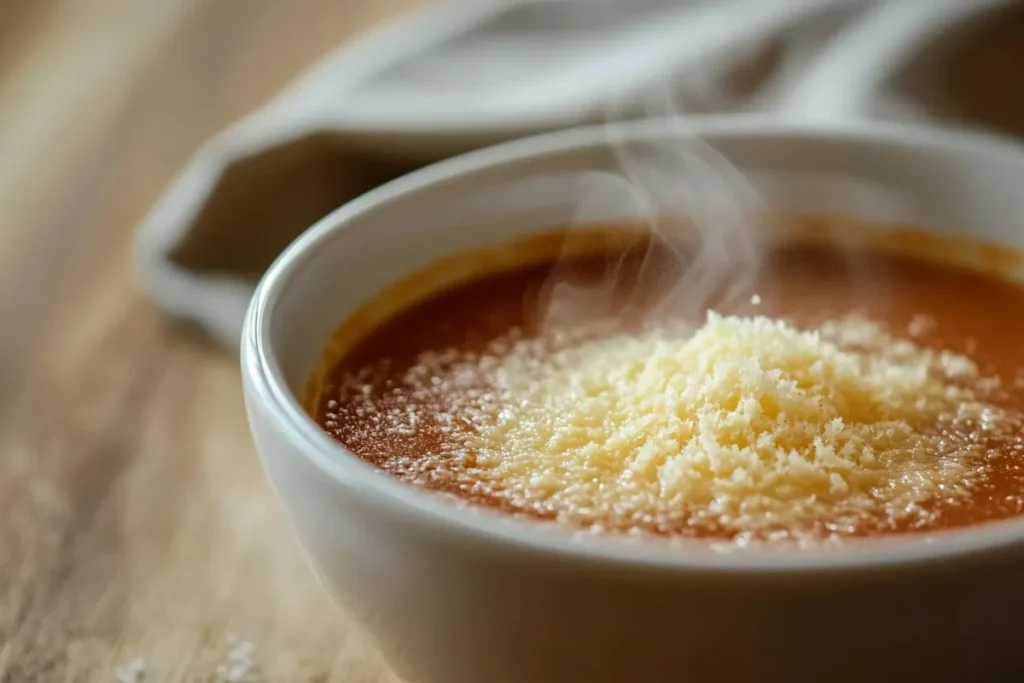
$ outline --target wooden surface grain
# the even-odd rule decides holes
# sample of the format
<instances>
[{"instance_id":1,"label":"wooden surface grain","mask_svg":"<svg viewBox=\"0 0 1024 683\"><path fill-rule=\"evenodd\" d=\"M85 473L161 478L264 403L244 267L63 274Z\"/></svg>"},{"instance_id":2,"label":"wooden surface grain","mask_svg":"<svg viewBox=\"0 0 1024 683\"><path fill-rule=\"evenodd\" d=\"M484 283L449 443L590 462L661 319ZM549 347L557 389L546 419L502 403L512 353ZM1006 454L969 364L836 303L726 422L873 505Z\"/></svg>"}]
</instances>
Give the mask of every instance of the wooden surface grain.
<instances>
[{"instance_id":1,"label":"wooden surface grain","mask_svg":"<svg viewBox=\"0 0 1024 683\"><path fill-rule=\"evenodd\" d=\"M116 668L141 656L147 681L216 681L232 633L252 643L261 681L394 681L364 634L330 603L307 567L255 458L244 419L237 359L170 324L142 295L129 264L131 230L204 138L258 104L326 50L374 22L411 4L411 0L37 0L0 6L0 343L0 683L117 680Z\"/></svg>"}]
</instances>

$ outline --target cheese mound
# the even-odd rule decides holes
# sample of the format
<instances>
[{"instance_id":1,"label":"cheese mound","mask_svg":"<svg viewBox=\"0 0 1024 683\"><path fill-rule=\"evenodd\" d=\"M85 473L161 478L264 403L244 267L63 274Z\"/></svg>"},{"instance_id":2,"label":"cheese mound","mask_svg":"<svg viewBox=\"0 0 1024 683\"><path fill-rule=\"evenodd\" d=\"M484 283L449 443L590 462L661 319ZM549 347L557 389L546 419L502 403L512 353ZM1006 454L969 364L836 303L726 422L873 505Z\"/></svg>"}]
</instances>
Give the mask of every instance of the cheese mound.
<instances>
[{"instance_id":1,"label":"cheese mound","mask_svg":"<svg viewBox=\"0 0 1024 683\"><path fill-rule=\"evenodd\" d=\"M929 500L964 496L981 467L977 424L997 424L999 411L981 402L972 387L979 371L967 357L920 348L865 320L842 320L807 332L767 317L740 318L709 313L705 324L697 330L668 324L642 332L553 345L549 340L522 340L457 366L442 382L452 418L445 429L474 457L458 477L479 494L504 500L513 508L599 528L675 530L688 526L773 537L852 533L867 519L896 524L926 514Z\"/></svg>"}]
</instances>

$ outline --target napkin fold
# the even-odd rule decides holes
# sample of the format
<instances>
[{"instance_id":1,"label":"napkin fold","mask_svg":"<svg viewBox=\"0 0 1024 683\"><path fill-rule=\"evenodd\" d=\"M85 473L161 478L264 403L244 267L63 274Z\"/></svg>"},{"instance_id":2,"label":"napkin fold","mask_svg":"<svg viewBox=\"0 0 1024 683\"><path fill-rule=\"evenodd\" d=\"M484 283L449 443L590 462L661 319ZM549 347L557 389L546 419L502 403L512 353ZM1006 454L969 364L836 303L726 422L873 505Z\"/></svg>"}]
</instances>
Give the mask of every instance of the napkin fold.
<instances>
[{"instance_id":1,"label":"napkin fold","mask_svg":"<svg viewBox=\"0 0 1024 683\"><path fill-rule=\"evenodd\" d=\"M1024 4L1010 0L890 0L884 3L853 0L652 0L624 3L610 0L535 0L517 3L445 3L402 17L327 57L261 109L213 137L198 152L139 227L135 247L136 266L148 295L169 314L195 323L226 347L237 347L247 303L260 276L287 245L321 217L368 190L429 163L491 143L583 123L649 115L764 111L805 120L853 120L863 118L956 118L981 112L973 124L1015 134L1024 130L1024 109L1000 87L985 89L977 79L1024 79Z\"/></svg>"}]
</instances>

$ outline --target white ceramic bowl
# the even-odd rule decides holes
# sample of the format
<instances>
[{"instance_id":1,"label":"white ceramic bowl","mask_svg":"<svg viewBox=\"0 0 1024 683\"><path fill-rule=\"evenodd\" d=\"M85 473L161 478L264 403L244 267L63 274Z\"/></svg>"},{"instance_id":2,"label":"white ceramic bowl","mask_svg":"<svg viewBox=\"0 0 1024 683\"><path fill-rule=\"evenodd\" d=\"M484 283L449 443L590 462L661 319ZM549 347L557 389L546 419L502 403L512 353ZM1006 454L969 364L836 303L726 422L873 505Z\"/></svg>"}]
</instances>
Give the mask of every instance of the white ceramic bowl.
<instances>
[{"instance_id":1,"label":"white ceramic bowl","mask_svg":"<svg viewBox=\"0 0 1024 683\"><path fill-rule=\"evenodd\" d=\"M245 328L242 365L247 408L259 455L323 581L374 636L400 675L425 683L510 683L882 680L976 680L1021 666L1024 605L1024 519L922 537L874 540L806 551L746 550L723 552L701 543L666 543L583 535L458 505L379 473L326 437L300 407L299 397L325 340L342 320L389 283L448 254L565 224L577 215L572 185L580 169L618 170L603 127L551 134L491 148L436 165L380 188L329 215L294 243L267 273L252 302ZM988 139L934 130L875 124L836 129L742 117L693 121L687 126L753 179L772 206L836 213L877 221L908 222L1024 247L1024 154ZM684 134L678 122L654 121L618 127L616 138L667 146ZM609 206L603 219L630 218L630 206Z\"/></svg>"}]
</instances>

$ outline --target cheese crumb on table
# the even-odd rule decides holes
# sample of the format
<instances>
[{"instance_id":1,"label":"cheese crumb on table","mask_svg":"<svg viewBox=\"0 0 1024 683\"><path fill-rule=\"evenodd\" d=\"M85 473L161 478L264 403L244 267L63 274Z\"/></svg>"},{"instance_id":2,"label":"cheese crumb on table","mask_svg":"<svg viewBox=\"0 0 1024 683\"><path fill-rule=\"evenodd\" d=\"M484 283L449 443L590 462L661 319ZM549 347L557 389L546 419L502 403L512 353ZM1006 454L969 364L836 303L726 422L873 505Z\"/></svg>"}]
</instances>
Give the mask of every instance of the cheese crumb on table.
<instances>
[{"instance_id":1,"label":"cheese crumb on table","mask_svg":"<svg viewBox=\"0 0 1024 683\"><path fill-rule=\"evenodd\" d=\"M141 657L137 657L129 663L117 667L115 670L115 679L116 683L144 683L146 676L146 670L144 661Z\"/></svg>"},{"instance_id":2,"label":"cheese crumb on table","mask_svg":"<svg viewBox=\"0 0 1024 683\"><path fill-rule=\"evenodd\" d=\"M256 683L261 680L259 669L254 659L255 651L253 644L232 634L227 640L228 648L228 661L217 670L219 680L225 683Z\"/></svg>"}]
</instances>

